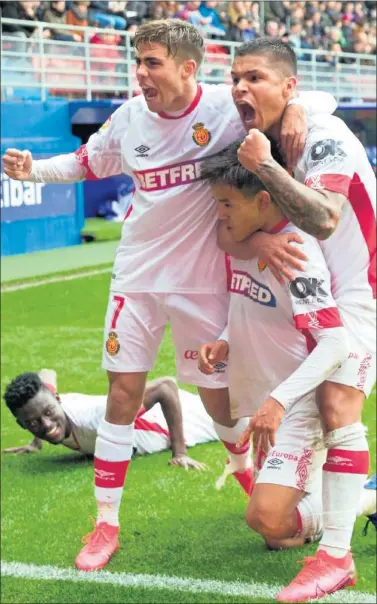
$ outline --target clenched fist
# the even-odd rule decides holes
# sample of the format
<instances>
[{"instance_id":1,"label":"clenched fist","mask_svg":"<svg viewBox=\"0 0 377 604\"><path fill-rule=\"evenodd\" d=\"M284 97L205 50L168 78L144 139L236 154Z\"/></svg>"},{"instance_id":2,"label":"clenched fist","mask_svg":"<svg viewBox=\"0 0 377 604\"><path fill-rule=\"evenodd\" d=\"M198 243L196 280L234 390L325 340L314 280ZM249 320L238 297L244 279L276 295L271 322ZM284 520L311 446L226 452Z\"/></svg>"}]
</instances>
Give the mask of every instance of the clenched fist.
<instances>
[{"instance_id":1,"label":"clenched fist","mask_svg":"<svg viewBox=\"0 0 377 604\"><path fill-rule=\"evenodd\" d=\"M3 157L4 165L4 171L6 175L13 179L18 180L25 180L29 178L31 172L32 166L32 156L29 150L21 151L15 149L7 149Z\"/></svg>"},{"instance_id":2,"label":"clenched fist","mask_svg":"<svg viewBox=\"0 0 377 604\"><path fill-rule=\"evenodd\" d=\"M268 139L263 133L256 129L251 129L245 139L240 146L238 152L238 158L240 162L249 172L256 173L260 164L264 163L265 161L272 160L271 147L270 141Z\"/></svg>"}]
</instances>

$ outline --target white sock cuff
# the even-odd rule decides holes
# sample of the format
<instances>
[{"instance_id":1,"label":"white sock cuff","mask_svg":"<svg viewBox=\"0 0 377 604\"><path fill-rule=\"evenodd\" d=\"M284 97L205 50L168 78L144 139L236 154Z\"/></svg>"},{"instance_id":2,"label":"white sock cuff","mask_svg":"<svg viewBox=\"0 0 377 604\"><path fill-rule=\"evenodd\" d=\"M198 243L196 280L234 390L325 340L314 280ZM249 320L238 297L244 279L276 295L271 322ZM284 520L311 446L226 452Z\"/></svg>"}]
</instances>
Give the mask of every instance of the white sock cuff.
<instances>
[{"instance_id":1,"label":"white sock cuff","mask_svg":"<svg viewBox=\"0 0 377 604\"><path fill-rule=\"evenodd\" d=\"M97 433L97 437L115 444L118 445L132 445L134 425L133 423L129 425L121 425L113 424L108 422L104 419L102 419L99 425Z\"/></svg>"},{"instance_id":2,"label":"white sock cuff","mask_svg":"<svg viewBox=\"0 0 377 604\"><path fill-rule=\"evenodd\" d=\"M220 424L214 421L213 424L216 432L220 439L229 443L236 444L247 426L249 422L248 418L242 418L237 421L234 427L228 427Z\"/></svg>"},{"instance_id":3,"label":"white sock cuff","mask_svg":"<svg viewBox=\"0 0 377 604\"><path fill-rule=\"evenodd\" d=\"M347 449L348 447L353 448L356 440L361 439L367 444L366 435L367 429L362 423L358 422L353 424L339 428L329 432L325 436L325 445L328 449L340 446L343 448Z\"/></svg>"}]
</instances>

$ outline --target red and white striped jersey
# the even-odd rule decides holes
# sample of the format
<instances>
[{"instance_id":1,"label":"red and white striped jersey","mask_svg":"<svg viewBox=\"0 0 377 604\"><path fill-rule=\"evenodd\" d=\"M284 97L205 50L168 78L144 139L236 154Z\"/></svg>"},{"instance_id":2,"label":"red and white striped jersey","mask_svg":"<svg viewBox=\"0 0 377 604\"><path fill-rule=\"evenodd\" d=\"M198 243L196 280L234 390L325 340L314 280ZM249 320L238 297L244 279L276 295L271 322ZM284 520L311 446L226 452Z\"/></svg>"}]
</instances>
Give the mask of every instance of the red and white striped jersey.
<instances>
[{"instance_id":1,"label":"red and white striped jersey","mask_svg":"<svg viewBox=\"0 0 377 604\"><path fill-rule=\"evenodd\" d=\"M100 422L105 416L107 396L87 395L76 393L60 394L62 408L72 424L72 434L61 443L67 447L88 454L94 454L97 432ZM141 409L135 421L134 427L133 446L137 454L149 454L165 450L170 448L170 437L166 421L159 402L147 411ZM179 396L181 405L184 437L188 447L207 442L219 440L214 429L212 420L205 410L199 396L180 389Z\"/></svg>"},{"instance_id":2,"label":"red and white striped jersey","mask_svg":"<svg viewBox=\"0 0 377 604\"><path fill-rule=\"evenodd\" d=\"M328 115L315 115L309 121L309 131L303 155L295 171L295 178L313 189L324 189L345 195L349 201L343 208L340 221L334 233L328 240L319 242L332 275L332 292L339 306L356 305L372 310L376 307L373 301L376 297L376 179L362 144L341 119Z\"/></svg>"},{"instance_id":3,"label":"red and white striped jersey","mask_svg":"<svg viewBox=\"0 0 377 604\"><path fill-rule=\"evenodd\" d=\"M313 330L340 327L342 322L337 306L331 291L331 276L325 261L319 242L290 223L284 221L273 232L297 232L305 242L297 245L309 258L304 271L299 273L294 281L280 285L267 267L259 262L257 258L249 260L239 260L232 258L231 296L228 323L228 334L229 350L228 369L230 396L232 411L235 417L251 415L267 398L271 392L291 376L308 356L316 343L311 333Z\"/></svg>"}]
</instances>

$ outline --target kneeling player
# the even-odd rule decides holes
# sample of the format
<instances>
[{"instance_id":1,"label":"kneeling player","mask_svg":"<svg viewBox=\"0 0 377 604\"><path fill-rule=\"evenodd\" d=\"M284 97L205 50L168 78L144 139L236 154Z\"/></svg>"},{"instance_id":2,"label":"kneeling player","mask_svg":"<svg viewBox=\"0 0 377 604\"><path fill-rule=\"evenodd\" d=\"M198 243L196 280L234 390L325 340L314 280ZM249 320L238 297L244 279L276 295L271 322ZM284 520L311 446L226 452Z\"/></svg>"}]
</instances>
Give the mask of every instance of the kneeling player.
<instances>
[{"instance_id":1,"label":"kneeling player","mask_svg":"<svg viewBox=\"0 0 377 604\"><path fill-rule=\"evenodd\" d=\"M43 369L40 373L25 373L16 377L8 386L4 396L6 404L15 417L19 425L33 434L35 438L29 445L5 449L6 453L19 453L36 451L42 447L42 439L54 445L60 444L83 453L93 455L98 427L106 412L106 396L97 396L71 393L58 395L55 371ZM187 456L186 447L202 443L218 440L212 420L206 412L199 396L177 388L175 379L166 377L152 381L147 384L144 396L143 406L135 421L134 453L141 455L172 449L172 457L168 464L187 468L204 469L205 465L198 462Z\"/></svg>"},{"instance_id":2,"label":"kneeling player","mask_svg":"<svg viewBox=\"0 0 377 604\"><path fill-rule=\"evenodd\" d=\"M256 231L299 233L303 240L302 249L309 259L305 270L294 280L281 286L257 260L232 260L232 279L227 341L206 344L201 350L200 365L203 372L210 373L214 363L222 361L230 351L228 363L232 418L254 415L242 441L254 433L254 443L258 450L257 463L259 474L247 511L247 523L273 547L285 544L299 535L301 543L331 529L335 516L322 513L322 466L326 458L326 450L314 390L327 379L341 381L348 370L347 385L352 378L354 386L368 396L376 379L372 369L358 376L354 359L373 358L373 350L361 350L357 337L347 319L347 303L343 302L341 315L331 292L332 275L328 268L318 241L289 223L257 177L239 165L236 144L230 146L218 155L202 163L202 177L211 180L213 194L218 203L219 217L227 227L230 237L240 243ZM332 565L333 571L328 584L322 583L329 592L354 583L355 572L352 556L348 554ZM338 452L344 460L327 460L324 470L332 463L352 468L355 487L360 493L368 468L368 453L359 465L353 463L353 450ZM320 543L319 559L332 560L337 554L329 556ZM336 571L340 577L339 585L333 581ZM310 598L301 593L299 602ZM337 521L343 523L343 512ZM349 513L356 515L356 508Z\"/></svg>"}]
</instances>

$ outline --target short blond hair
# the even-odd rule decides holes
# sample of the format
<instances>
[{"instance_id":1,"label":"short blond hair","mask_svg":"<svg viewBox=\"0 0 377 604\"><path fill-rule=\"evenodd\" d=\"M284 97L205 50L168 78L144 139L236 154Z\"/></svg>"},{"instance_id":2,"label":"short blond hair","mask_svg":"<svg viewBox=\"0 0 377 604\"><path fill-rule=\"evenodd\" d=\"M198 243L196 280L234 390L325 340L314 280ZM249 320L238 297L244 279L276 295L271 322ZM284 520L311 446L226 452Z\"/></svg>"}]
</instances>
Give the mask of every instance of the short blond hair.
<instances>
[{"instance_id":1,"label":"short blond hair","mask_svg":"<svg viewBox=\"0 0 377 604\"><path fill-rule=\"evenodd\" d=\"M161 44L166 47L168 54L173 57L178 56L185 60L194 59L199 69L204 57L204 39L196 27L185 21L177 19L152 20L140 26L137 30L132 41L132 45L137 51L142 44L151 43Z\"/></svg>"}]
</instances>

